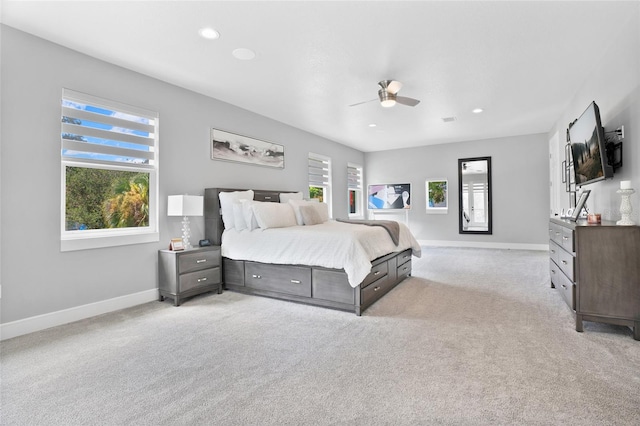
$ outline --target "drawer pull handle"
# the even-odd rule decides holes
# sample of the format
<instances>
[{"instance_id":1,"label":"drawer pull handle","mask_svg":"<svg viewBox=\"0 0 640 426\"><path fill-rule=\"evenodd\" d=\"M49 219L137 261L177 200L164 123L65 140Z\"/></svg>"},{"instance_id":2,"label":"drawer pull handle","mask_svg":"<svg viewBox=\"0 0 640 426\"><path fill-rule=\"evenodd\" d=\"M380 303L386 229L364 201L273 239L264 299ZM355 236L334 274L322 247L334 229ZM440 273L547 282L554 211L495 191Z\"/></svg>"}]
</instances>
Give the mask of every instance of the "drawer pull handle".
<instances>
[{"instance_id":1,"label":"drawer pull handle","mask_svg":"<svg viewBox=\"0 0 640 426\"><path fill-rule=\"evenodd\" d=\"M201 278L196 281L199 282L207 281L207 278L205 277Z\"/></svg>"},{"instance_id":2,"label":"drawer pull handle","mask_svg":"<svg viewBox=\"0 0 640 426\"><path fill-rule=\"evenodd\" d=\"M405 267L403 267L403 271L406 271L408 269L405 265Z\"/></svg>"},{"instance_id":3,"label":"drawer pull handle","mask_svg":"<svg viewBox=\"0 0 640 426\"><path fill-rule=\"evenodd\" d=\"M198 264L203 263L207 261L206 259L198 259L200 260L196 260L197 265Z\"/></svg>"},{"instance_id":4,"label":"drawer pull handle","mask_svg":"<svg viewBox=\"0 0 640 426\"><path fill-rule=\"evenodd\" d=\"M264 198L265 200L269 200L273 197L269 196L265 196Z\"/></svg>"},{"instance_id":5,"label":"drawer pull handle","mask_svg":"<svg viewBox=\"0 0 640 426\"><path fill-rule=\"evenodd\" d=\"M557 235L555 236L558 236L562 233L559 232L554 233Z\"/></svg>"},{"instance_id":6,"label":"drawer pull handle","mask_svg":"<svg viewBox=\"0 0 640 426\"><path fill-rule=\"evenodd\" d=\"M563 240L568 240L569 238L567 236L563 236Z\"/></svg>"},{"instance_id":7,"label":"drawer pull handle","mask_svg":"<svg viewBox=\"0 0 640 426\"><path fill-rule=\"evenodd\" d=\"M562 260L562 262L564 265L568 265L568 262L564 260Z\"/></svg>"},{"instance_id":8,"label":"drawer pull handle","mask_svg":"<svg viewBox=\"0 0 640 426\"><path fill-rule=\"evenodd\" d=\"M556 272L556 271L552 269L551 272L553 274L557 273Z\"/></svg>"},{"instance_id":9,"label":"drawer pull handle","mask_svg":"<svg viewBox=\"0 0 640 426\"><path fill-rule=\"evenodd\" d=\"M550 250L552 254L555 254L555 250L551 249L553 250Z\"/></svg>"},{"instance_id":10,"label":"drawer pull handle","mask_svg":"<svg viewBox=\"0 0 640 426\"><path fill-rule=\"evenodd\" d=\"M566 290L567 289L566 285L562 284L561 283L561 287Z\"/></svg>"},{"instance_id":11,"label":"drawer pull handle","mask_svg":"<svg viewBox=\"0 0 640 426\"><path fill-rule=\"evenodd\" d=\"M406 259L410 257L409 255L405 255L404 257L403 255L403 259Z\"/></svg>"},{"instance_id":12,"label":"drawer pull handle","mask_svg":"<svg viewBox=\"0 0 640 426\"><path fill-rule=\"evenodd\" d=\"M374 292L379 290L380 288L381 287L377 286L374 288Z\"/></svg>"},{"instance_id":13,"label":"drawer pull handle","mask_svg":"<svg viewBox=\"0 0 640 426\"><path fill-rule=\"evenodd\" d=\"M291 279L290 281L292 282L290 283L299 284L302 282L299 280Z\"/></svg>"},{"instance_id":14,"label":"drawer pull handle","mask_svg":"<svg viewBox=\"0 0 640 426\"><path fill-rule=\"evenodd\" d=\"M254 274L253 273L252 278L261 279L261 276L259 275Z\"/></svg>"},{"instance_id":15,"label":"drawer pull handle","mask_svg":"<svg viewBox=\"0 0 640 426\"><path fill-rule=\"evenodd\" d=\"M380 271L375 271L374 274L374 276L376 276L380 274Z\"/></svg>"}]
</instances>

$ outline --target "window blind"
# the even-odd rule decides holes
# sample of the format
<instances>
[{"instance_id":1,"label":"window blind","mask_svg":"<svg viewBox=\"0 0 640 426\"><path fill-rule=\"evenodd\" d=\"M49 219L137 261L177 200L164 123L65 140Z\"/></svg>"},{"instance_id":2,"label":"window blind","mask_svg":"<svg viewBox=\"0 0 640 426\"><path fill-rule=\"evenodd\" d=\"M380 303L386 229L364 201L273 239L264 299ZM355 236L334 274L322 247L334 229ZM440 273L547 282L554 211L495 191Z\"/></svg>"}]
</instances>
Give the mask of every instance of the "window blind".
<instances>
[{"instance_id":1,"label":"window blind","mask_svg":"<svg viewBox=\"0 0 640 426\"><path fill-rule=\"evenodd\" d=\"M348 189L357 190L362 190L362 170L359 166L347 165L347 171Z\"/></svg>"},{"instance_id":2,"label":"window blind","mask_svg":"<svg viewBox=\"0 0 640 426\"><path fill-rule=\"evenodd\" d=\"M330 159L310 153L308 160L308 173L309 185L312 186L326 187L330 185Z\"/></svg>"}]
</instances>

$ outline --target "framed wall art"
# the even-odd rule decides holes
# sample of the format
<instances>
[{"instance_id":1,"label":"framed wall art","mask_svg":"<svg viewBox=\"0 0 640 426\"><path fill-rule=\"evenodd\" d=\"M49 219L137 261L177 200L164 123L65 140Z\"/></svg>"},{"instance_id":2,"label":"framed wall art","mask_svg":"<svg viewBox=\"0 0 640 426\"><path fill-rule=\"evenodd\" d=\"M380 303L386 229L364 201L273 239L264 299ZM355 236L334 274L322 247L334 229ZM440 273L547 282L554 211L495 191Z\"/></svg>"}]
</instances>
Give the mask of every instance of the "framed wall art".
<instances>
[{"instance_id":1,"label":"framed wall art","mask_svg":"<svg viewBox=\"0 0 640 426\"><path fill-rule=\"evenodd\" d=\"M427 180L425 185L426 191L426 209L427 213L445 214L448 213L448 181L445 179L433 179L431 180Z\"/></svg>"},{"instance_id":2,"label":"framed wall art","mask_svg":"<svg viewBox=\"0 0 640 426\"><path fill-rule=\"evenodd\" d=\"M211 138L211 155L212 159L217 160L228 161L263 166L284 169L284 146L274 143L262 141L257 139L224 131L217 129L211 129L210 140Z\"/></svg>"},{"instance_id":3,"label":"framed wall art","mask_svg":"<svg viewBox=\"0 0 640 426\"><path fill-rule=\"evenodd\" d=\"M368 204L368 209L371 210L396 209L411 209L411 184L407 183L405 184L385 184L369 185L367 194Z\"/></svg>"}]
</instances>

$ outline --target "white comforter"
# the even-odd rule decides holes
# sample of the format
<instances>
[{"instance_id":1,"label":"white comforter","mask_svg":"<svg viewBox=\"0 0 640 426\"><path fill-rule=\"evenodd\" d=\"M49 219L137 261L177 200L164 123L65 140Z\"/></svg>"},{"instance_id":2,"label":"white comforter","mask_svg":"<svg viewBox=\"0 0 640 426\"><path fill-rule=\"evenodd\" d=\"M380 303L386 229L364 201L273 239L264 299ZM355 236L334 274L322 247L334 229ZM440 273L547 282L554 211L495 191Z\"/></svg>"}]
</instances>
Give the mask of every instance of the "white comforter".
<instances>
[{"instance_id":1,"label":"white comforter","mask_svg":"<svg viewBox=\"0 0 640 426\"><path fill-rule=\"evenodd\" d=\"M371 261L383 255L411 248L414 256L421 257L421 249L417 241L406 226L400 222L400 236L398 246L394 245L391 238L383 227L343 223L331 220L322 224L310 226L301 226L237 231L236 229L225 230L222 236L222 256L236 260L245 260L276 264L295 264L315 266L345 270L351 286L355 287L360 284L370 271L372 266Z\"/></svg>"}]
</instances>

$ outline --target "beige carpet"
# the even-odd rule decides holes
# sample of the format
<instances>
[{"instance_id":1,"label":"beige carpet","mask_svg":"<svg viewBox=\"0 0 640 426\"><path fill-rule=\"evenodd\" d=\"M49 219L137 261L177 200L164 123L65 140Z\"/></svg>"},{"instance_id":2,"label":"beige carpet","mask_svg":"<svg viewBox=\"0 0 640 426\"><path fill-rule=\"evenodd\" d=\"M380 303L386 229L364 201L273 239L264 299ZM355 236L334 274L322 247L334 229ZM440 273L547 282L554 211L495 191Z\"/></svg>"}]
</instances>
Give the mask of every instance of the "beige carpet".
<instances>
[{"instance_id":1,"label":"beige carpet","mask_svg":"<svg viewBox=\"0 0 640 426\"><path fill-rule=\"evenodd\" d=\"M359 317L341 312L230 292L199 296L176 308L169 303L156 302L2 342L1 367L1 425L154 425L158 424L257 425L436 425L554 424L563 425L640 425L640 342L634 341L627 327L587 323L583 334L574 331L574 317L557 292L549 287L547 254L543 252L441 248L425 248L423 258L414 261L414 275Z\"/></svg>"}]
</instances>

